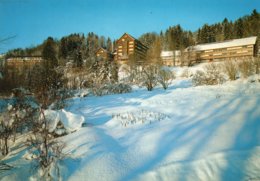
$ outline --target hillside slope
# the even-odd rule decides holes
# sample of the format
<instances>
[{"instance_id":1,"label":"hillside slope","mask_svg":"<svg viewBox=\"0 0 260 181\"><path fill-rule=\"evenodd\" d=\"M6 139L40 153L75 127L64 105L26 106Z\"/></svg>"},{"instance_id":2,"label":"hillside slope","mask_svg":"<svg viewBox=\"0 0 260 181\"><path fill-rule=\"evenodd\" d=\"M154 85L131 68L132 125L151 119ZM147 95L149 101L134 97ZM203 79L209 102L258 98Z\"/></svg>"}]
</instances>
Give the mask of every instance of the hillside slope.
<instances>
[{"instance_id":1,"label":"hillside slope","mask_svg":"<svg viewBox=\"0 0 260 181\"><path fill-rule=\"evenodd\" d=\"M222 85L192 87L189 79L175 80L168 90L156 89L150 93L143 89L138 89L131 93L118 95L111 95L100 97L71 98L66 111L84 117L89 125L62 138L66 143L65 153L69 156L60 163L61 173L64 180L123 180L208 180L260 180L260 174L260 85L260 77L254 77L250 79L227 82ZM15 180L19 178L37 180L27 172L29 162L22 158L13 160L10 156L7 162L21 168L3 176L1 180ZM21 157L26 153L20 152Z\"/></svg>"}]
</instances>

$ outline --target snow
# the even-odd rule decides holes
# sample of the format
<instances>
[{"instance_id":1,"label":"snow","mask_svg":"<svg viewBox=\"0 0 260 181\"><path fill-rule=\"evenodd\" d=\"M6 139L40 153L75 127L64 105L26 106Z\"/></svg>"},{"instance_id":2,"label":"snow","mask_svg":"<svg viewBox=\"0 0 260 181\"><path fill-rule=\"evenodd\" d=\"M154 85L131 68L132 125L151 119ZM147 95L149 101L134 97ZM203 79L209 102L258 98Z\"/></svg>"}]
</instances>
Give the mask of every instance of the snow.
<instances>
[{"instance_id":1,"label":"snow","mask_svg":"<svg viewBox=\"0 0 260 181\"><path fill-rule=\"evenodd\" d=\"M72 132L80 129L85 121L85 118L82 116L66 111L62 109L62 110L57 111L51 110L45 110L44 113L46 119L48 120L49 124L49 131L51 132L55 131L56 128L60 120L64 127L68 132Z\"/></svg>"},{"instance_id":2,"label":"snow","mask_svg":"<svg viewBox=\"0 0 260 181\"><path fill-rule=\"evenodd\" d=\"M156 88L151 93L143 89L137 88L131 93L104 96L100 97L75 97L68 102L68 106L63 110L46 113L53 118L61 119L66 128L72 130L79 130L61 138L66 144L64 152L68 155L60 166L63 180L100 180L123 180L183 180L187 181L199 180L212 181L225 180L260 180L260 91L260 76L253 76L248 79L241 79L221 85L192 87L190 78L181 78L180 76L187 68L176 68L178 77L166 91L161 88ZM27 172L29 161L15 161L11 156L4 161L17 167L16 172L3 175L2 180L14 180L21 177L25 181L33 178ZM203 64L186 70L191 73L203 67ZM86 119L88 127L79 127Z\"/></svg>"},{"instance_id":3,"label":"snow","mask_svg":"<svg viewBox=\"0 0 260 181\"><path fill-rule=\"evenodd\" d=\"M78 164L73 166L74 171L66 176L66 180L248 180L260 177L260 135L259 131L260 125L260 110L258 106L260 102L259 83L250 83L249 81L241 80L234 82L229 82L223 85L211 86L192 87L178 79L168 91L157 89L153 92L141 90L129 94L98 97L89 97L80 100L76 98L68 109L76 114L84 115L92 125L64 138L65 142L72 143L66 151L73 154L73 158L79 158ZM115 116L129 117L129 121L141 113L143 109L146 113L148 122L122 125L122 119ZM151 112L155 114L154 119L156 121L156 112L167 116L160 121L149 122ZM72 163L68 160L67 164Z\"/></svg>"},{"instance_id":4,"label":"snow","mask_svg":"<svg viewBox=\"0 0 260 181\"><path fill-rule=\"evenodd\" d=\"M62 109L59 113L60 119L64 126L66 130L68 130L70 132L80 129L83 123L85 122L85 118L83 116L71 113L67 111L63 110Z\"/></svg>"}]
</instances>

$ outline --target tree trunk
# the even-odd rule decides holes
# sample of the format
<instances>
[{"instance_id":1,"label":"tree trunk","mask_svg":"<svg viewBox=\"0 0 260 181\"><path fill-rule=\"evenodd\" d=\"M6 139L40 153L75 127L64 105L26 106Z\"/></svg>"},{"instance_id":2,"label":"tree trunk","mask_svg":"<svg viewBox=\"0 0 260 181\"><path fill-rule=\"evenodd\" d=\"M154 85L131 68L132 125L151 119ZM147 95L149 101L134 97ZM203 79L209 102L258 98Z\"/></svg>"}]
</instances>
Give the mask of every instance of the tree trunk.
<instances>
[{"instance_id":1,"label":"tree trunk","mask_svg":"<svg viewBox=\"0 0 260 181\"><path fill-rule=\"evenodd\" d=\"M7 155L9 153L8 146L8 137L5 137L4 140L4 150L5 150L3 155Z\"/></svg>"}]
</instances>

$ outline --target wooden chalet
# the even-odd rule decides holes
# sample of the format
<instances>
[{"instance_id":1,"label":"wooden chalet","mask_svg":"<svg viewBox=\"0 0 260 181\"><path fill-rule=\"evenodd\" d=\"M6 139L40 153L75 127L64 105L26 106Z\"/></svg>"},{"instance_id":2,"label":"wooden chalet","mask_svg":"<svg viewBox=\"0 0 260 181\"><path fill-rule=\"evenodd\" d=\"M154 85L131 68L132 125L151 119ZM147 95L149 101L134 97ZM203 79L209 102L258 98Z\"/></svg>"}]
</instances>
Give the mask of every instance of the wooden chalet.
<instances>
[{"instance_id":1,"label":"wooden chalet","mask_svg":"<svg viewBox=\"0 0 260 181\"><path fill-rule=\"evenodd\" d=\"M185 61L196 62L218 61L230 59L238 59L251 58L256 56L257 54L257 46L256 44L257 38L255 35L254 37L250 37L246 38L236 39L220 42L204 44L200 44L193 46L187 48L184 52L184 59Z\"/></svg>"},{"instance_id":2,"label":"wooden chalet","mask_svg":"<svg viewBox=\"0 0 260 181\"><path fill-rule=\"evenodd\" d=\"M113 57L112 53L111 53L107 50L101 47L102 48L99 48L96 52L96 54L97 58L101 58L105 60L111 60Z\"/></svg>"},{"instance_id":3,"label":"wooden chalet","mask_svg":"<svg viewBox=\"0 0 260 181\"><path fill-rule=\"evenodd\" d=\"M147 47L141 43L141 42L130 35L126 33L124 33L116 42L116 50L114 58L115 61L120 64L127 64L131 61L134 61L134 63L141 64L145 61L146 57L146 52L147 54L148 47Z\"/></svg>"}]
</instances>

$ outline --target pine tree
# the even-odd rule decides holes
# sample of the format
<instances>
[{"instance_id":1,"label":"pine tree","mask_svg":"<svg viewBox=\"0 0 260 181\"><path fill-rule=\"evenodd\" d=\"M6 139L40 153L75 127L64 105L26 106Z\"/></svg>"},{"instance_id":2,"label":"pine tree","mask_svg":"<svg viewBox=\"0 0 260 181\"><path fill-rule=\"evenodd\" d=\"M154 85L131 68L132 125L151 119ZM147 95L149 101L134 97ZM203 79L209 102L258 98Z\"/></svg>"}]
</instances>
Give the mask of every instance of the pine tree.
<instances>
[{"instance_id":1,"label":"pine tree","mask_svg":"<svg viewBox=\"0 0 260 181\"><path fill-rule=\"evenodd\" d=\"M83 63L82 54L79 46L78 49L77 48L74 52L74 65L79 68L83 66Z\"/></svg>"},{"instance_id":2,"label":"pine tree","mask_svg":"<svg viewBox=\"0 0 260 181\"><path fill-rule=\"evenodd\" d=\"M235 35L236 38L242 38L244 34L244 29L243 22L241 18L239 18L235 23L234 25Z\"/></svg>"},{"instance_id":3,"label":"pine tree","mask_svg":"<svg viewBox=\"0 0 260 181\"><path fill-rule=\"evenodd\" d=\"M227 18L225 18L222 23L223 28L224 40L227 40L232 39L232 22L229 22Z\"/></svg>"},{"instance_id":4,"label":"pine tree","mask_svg":"<svg viewBox=\"0 0 260 181\"><path fill-rule=\"evenodd\" d=\"M101 36L99 39L99 46L103 48L107 48L106 45L106 40L104 36Z\"/></svg>"},{"instance_id":5,"label":"pine tree","mask_svg":"<svg viewBox=\"0 0 260 181\"><path fill-rule=\"evenodd\" d=\"M106 43L106 47L109 52L110 52L114 51L112 49L113 47L112 42L110 38L108 38Z\"/></svg>"},{"instance_id":6,"label":"pine tree","mask_svg":"<svg viewBox=\"0 0 260 181\"><path fill-rule=\"evenodd\" d=\"M49 69L58 66L58 61L56 57L55 44L55 43L52 37L49 37L46 41L43 48L42 55L42 56L44 60L44 66Z\"/></svg>"}]
</instances>

